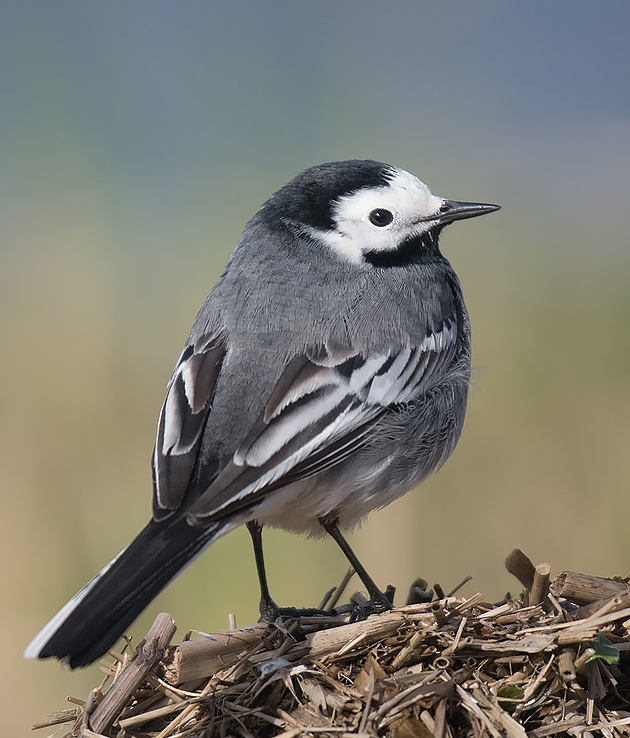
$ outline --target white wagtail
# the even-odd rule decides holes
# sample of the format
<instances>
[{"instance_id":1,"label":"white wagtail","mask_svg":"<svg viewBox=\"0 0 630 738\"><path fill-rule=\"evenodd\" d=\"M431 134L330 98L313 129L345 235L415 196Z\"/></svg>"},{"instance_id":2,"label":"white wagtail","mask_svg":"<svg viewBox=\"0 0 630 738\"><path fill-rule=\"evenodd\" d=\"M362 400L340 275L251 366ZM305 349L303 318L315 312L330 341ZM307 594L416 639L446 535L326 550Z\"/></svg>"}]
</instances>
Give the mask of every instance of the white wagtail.
<instances>
[{"instance_id":1,"label":"white wagtail","mask_svg":"<svg viewBox=\"0 0 630 738\"><path fill-rule=\"evenodd\" d=\"M154 482L153 517L143 531L55 615L27 647L26 657L58 657L71 667L87 665L105 652L160 591L211 542L244 523L252 534L262 592L261 613L273 617L277 610L269 596L262 557L261 529L264 524L313 535L331 534L359 573L376 610L391 606L343 539L340 529L351 529L373 509L385 506L420 483L450 456L462 431L470 373L470 326L458 278L438 247L439 234L448 223L498 210L496 205L452 201L433 195L425 184L404 170L374 161L351 160L324 164L304 171L274 194L248 223L223 273L200 310L171 379L160 416L153 462Z\"/></svg>"}]
</instances>

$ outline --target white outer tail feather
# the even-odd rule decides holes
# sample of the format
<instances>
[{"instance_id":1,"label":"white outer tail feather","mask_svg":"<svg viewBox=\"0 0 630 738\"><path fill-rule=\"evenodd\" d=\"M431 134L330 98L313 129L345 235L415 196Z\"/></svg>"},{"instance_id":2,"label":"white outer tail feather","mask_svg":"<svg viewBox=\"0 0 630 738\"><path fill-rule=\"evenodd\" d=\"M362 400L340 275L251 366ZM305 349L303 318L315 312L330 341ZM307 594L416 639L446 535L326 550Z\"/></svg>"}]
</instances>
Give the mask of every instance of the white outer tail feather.
<instances>
[{"instance_id":1,"label":"white outer tail feather","mask_svg":"<svg viewBox=\"0 0 630 738\"><path fill-rule=\"evenodd\" d=\"M112 567L120 557L124 554L128 547L126 547L84 586L72 599L68 601L46 625L41 630L28 645L23 654L24 658L32 659L39 658L42 650L65 621L68 617L85 598L95 585Z\"/></svg>"}]
</instances>

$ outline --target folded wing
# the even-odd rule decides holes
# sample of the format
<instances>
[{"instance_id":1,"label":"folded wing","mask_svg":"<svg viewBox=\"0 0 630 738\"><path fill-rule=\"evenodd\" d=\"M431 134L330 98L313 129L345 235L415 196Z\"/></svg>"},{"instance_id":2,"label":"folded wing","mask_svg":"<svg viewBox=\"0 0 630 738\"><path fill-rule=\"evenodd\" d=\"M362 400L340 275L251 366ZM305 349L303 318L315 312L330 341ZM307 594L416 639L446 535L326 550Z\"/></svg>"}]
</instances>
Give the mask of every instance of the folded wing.
<instances>
[{"instance_id":1,"label":"folded wing","mask_svg":"<svg viewBox=\"0 0 630 738\"><path fill-rule=\"evenodd\" d=\"M323 471L341 462L362 446L373 424L390 407L415 400L438 380L453 359L457 338L454 320L446 320L439 329L427 335L419 345L393 348L376 355L363 355L350 349L325 346L310 350L289 362L256 421L229 461L188 510L188 521L193 524L203 524L253 506L272 490ZM181 503L194 465L207 414L211 412L212 398L225 350L221 344L209 340L200 350L186 349L176 369L162 413L155 456L157 511L172 509Z\"/></svg>"}]
</instances>

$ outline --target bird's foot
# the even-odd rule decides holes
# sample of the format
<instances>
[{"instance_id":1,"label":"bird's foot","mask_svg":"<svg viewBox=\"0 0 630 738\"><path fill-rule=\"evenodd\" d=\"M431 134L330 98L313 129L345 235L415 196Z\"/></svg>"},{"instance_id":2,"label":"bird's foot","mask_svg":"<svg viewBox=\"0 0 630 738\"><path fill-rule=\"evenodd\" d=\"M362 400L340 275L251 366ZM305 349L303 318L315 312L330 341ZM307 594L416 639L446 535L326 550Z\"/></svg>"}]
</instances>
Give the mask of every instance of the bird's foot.
<instances>
[{"instance_id":1,"label":"bird's foot","mask_svg":"<svg viewBox=\"0 0 630 738\"><path fill-rule=\"evenodd\" d=\"M264 622L274 623L278 618L285 619L294 619L302 617L312 617L325 616L330 617L331 613L318 608L279 607L272 599L267 600L261 600L259 609L261 617L260 620Z\"/></svg>"},{"instance_id":2,"label":"bird's foot","mask_svg":"<svg viewBox=\"0 0 630 738\"><path fill-rule=\"evenodd\" d=\"M351 599L353 607L350 617L350 622L358 622L366 619L373 614L379 614L393 609L393 600L395 592L395 588L389 585L384 593L377 590L373 592L369 600L364 597L361 593L357 592Z\"/></svg>"}]
</instances>

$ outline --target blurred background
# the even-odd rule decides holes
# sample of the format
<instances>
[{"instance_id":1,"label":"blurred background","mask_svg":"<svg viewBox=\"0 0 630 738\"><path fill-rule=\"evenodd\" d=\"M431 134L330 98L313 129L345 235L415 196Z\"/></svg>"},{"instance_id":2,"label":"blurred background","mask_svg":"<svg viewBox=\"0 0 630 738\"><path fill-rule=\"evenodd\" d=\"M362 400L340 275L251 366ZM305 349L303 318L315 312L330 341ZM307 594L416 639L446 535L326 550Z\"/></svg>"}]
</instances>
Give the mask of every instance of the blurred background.
<instances>
[{"instance_id":1,"label":"blurred background","mask_svg":"<svg viewBox=\"0 0 630 738\"><path fill-rule=\"evenodd\" d=\"M627 40L630 6L625 0L510 1L328 0L149 1L7 0L0 9L0 443L2 646L0 736L22 735L48 712L66 707L66 694L84 698L100 679L96 667L70 674L54 663L22 661L22 649L43 624L144 525L150 513L150 454L165 387L195 314L233 249L243 225L272 192L306 166L341 158L374 158L407 168L447 198L501 203L501 213L448 228L442 248L461 278L473 324L475 373L466 427L458 450L442 471L414 493L372 517L351 540L376 582L397 584L401 597L418 574L448 590L468 574L475 578L461 593L482 592L492 601L520 587L503 569L503 558L515 546L553 567L604 575L629 574L630 468L630 52ZM226 628L231 611L241 626L256 620L258 593L248 535L241 530L221 540L178 579L130 630L138 641L160 609L174 614L182 637L190 627L207 631ZM315 605L347 568L334 543L269 532L265 539L273 595L279 604Z\"/></svg>"}]
</instances>

